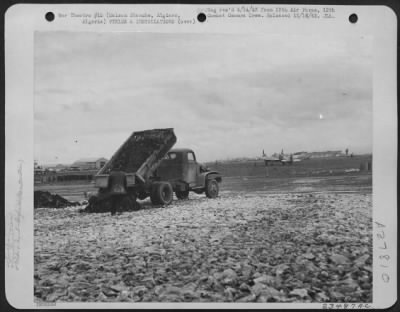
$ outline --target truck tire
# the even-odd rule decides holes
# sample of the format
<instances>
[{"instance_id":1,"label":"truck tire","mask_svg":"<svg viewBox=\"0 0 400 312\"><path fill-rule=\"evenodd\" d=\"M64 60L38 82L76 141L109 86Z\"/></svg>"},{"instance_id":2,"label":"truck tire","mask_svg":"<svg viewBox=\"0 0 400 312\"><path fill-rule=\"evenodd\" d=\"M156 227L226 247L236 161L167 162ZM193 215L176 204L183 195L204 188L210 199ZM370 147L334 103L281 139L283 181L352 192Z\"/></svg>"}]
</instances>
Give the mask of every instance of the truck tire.
<instances>
[{"instance_id":1,"label":"truck tire","mask_svg":"<svg viewBox=\"0 0 400 312\"><path fill-rule=\"evenodd\" d=\"M178 199L183 200L188 199L189 195L189 190L185 190L187 191L175 191L175 194Z\"/></svg>"},{"instance_id":2,"label":"truck tire","mask_svg":"<svg viewBox=\"0 0 400 312\"><path fill-rule=\"evenodd\" d=\"M219 191L219 187L218 183L215 179L211 179L207 181L205 191L207 197L210 198L216 198L218 195Z\"/></svg>"},{"instance_id":3,"label":"truck tire","mask_svg":"<svg viewBox=\"0 0 400 312\"><path fill-rule=\"evenodd\" d=\"M151 199L152 203L156 205L167 205L171 203L173 198L173 189L171 184L167 182L154 182L152 186Z\"/></svg>"},{"instance_id":4,"label":"truck tire","mask_svg":"<svg viewBox=\"0 0 400 312\"><path fill-rule=\"evenodd\" d=\"M157 205L159 204L157 195L156 195L159 183L160 182L155 182L151 185L150 194L150 198L151 202L153 205Z\"/></svg>"}]
</instances>

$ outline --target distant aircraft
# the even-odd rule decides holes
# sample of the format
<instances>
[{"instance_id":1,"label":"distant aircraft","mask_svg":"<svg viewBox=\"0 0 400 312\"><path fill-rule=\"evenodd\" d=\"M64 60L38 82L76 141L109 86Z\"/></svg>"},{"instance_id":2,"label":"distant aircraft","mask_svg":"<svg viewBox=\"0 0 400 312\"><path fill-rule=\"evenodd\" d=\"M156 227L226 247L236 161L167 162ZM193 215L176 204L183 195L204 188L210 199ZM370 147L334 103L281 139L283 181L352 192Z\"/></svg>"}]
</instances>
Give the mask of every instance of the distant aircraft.
<instances>
[{"instance_id":1,"label":"distant aircraft","mask_svg":"<svg viewBox=\"0 0 400 312\"><path fill-rule=\"evenodd\" d=\"M276 153L270 156L266 155L264 150L262 151L262 155L259 159L264 161L266 166L276 164L280 164L284 165L288 164L290 165L295 162L299 162L305 159L307 159L310 157L306 154L299 154L295 155L291 154L284 154L283 149L282 150L280 154L276 154Z\"/></svg>"},{"instance_id":2,"label":"distant aircraft","mask_svg":"<svg viewBox=\"0 0 400 312\"><path fill-rule=\"evenodd\" d=\"M272 156L268 156L266 155L264 149L262 155L261 160L264 160L264 162L266 166L276 164L286 165L287 164L292 164L294 160L293 157L293 155L285 155L282 148L282 150L281 152L277 157L276 155L278 154L273 154Z\"/></svg>"}]
</instances>

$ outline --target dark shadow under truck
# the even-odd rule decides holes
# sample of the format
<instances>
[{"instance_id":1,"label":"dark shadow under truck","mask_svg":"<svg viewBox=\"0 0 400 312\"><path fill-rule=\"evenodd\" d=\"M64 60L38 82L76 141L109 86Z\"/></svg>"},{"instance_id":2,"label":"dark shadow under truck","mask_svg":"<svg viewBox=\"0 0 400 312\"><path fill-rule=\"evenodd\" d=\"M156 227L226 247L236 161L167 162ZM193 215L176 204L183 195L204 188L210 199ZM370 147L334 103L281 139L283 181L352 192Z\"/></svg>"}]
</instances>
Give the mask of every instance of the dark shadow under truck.
<instances>
[{"instance_id":1,"label":"dark shadow under truck","mask_svg":"<svg viewBox=\"0 0 400 312\"><path fill-rule=\"evenodd\" d=\"M171 204L174 192L178 199L187 199L190 191L200 194L204 193L208 198L217 198L219 191L219 184L222 180L220 173L211 170L198 163L194 152L190 149L171 149L176 142L176 137L171 127L167 129L157 129L135 132L127 139L106 164L94 177L95 186L99 189L97 195L90 197L88 206L84 208L86 212L104 212L111 211L111 204L117 202L112 199L118 196L118 209L123 211L140 209L140 205L136 201L137 199L144 200L149 196L153 205L166 205ZM123 172L124 179L112 177L117 172Z\"/></svg>"}]
</instances>

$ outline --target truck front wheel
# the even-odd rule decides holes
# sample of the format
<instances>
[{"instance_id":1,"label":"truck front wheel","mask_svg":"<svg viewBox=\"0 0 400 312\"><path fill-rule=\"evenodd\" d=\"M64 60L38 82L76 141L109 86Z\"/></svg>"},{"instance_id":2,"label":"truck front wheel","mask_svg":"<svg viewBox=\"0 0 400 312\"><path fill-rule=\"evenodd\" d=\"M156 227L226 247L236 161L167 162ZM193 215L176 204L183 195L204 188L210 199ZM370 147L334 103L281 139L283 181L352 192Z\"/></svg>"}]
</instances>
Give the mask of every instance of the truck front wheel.
<instances>
[{"instance_id":1,"label":"truck front wheel","mask_svg":"<svg viewBox=\"0 0 400 312\"><path fill-rule=\"evenodd\" d=\"M215 198L218 196L219 190L219 186L217 181L213 179L212 180L208 180L206 185L205 192L207 197L210 198Z\"/></svg>"},{"instance_id":2,"label":"truck front wheel","mask_svg":"<svg viewBox=\"0 0 400 312\"><path fill-rule=\"evenodd\" d=\"M173 198L173 189L170 183L166 182L154 182L152 187L151 198L151 202L156 205L160 204L163 205L167 205L171 203Z\"/></svg>"}]
</instances>

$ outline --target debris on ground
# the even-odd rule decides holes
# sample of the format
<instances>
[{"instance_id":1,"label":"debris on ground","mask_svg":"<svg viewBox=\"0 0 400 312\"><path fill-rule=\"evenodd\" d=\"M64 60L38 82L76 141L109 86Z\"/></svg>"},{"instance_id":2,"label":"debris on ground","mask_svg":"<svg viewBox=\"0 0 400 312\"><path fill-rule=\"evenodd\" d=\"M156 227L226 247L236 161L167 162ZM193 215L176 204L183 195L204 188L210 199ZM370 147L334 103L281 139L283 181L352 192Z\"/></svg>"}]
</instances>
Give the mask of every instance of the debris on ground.
<instances>
[{"instance_id":1,"label":"debris on ground","mask_svg":"<svg viewBox=\"0 0 400 312\"><path fill-rule=\"evenodd\" d=\"M96 195L92 195L89 199L85 208L80 210L79 212L84 213L100 213L111 212L112 205L111 198L109 198L106 200L102 200L100 201ZM119 212L136 211L142 208L140 204L133 198L128 197L123 200L126 201L130 201L130 204L128 205L122 203L119 208Z\"/></svg>"},{"instance_id":2,"label":"debris on ground","mask_svg":"<svg viewBox=\"0 0 400 312\"><path fill-rule=\"evenodd\" d=\"M34 208L64 208L68 207L77 206L81 204L78 202L71 202L66 199L63 197L57 194L51 194L50 192L46 191L35 191L34 194Z\"/></svg>"},{"instance_id":3,"label":"debris on ground","mask_svg":"<svg viewBox=\"0 0 400 312\"><path fill-rule=\"evenodd\" d=\"M352 302L372 302L372 194L330 193L314 193L312 197L308 193L248 194L239 196L223 194L213 201L193 194L191 201L177 201L165 208L149 208L114 216L107 214L79 214L77 208L44 211L40 209L35 211L34 293L37 299L49 302L76 302L89 301L112 302Z\"/></svg>"}]
</instances>

